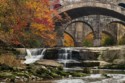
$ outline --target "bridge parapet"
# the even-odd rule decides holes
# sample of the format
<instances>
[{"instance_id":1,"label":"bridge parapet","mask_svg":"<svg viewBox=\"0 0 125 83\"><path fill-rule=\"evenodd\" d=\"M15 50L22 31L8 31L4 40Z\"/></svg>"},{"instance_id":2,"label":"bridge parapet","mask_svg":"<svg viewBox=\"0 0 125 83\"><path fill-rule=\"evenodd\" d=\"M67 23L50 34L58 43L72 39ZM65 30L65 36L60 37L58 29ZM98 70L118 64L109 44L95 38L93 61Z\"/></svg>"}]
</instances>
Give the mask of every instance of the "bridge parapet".
<instances>
[{"instance_id":1,"label":"bridge parapet","mask_svg":"<svg viewBox=\"0 0 125 83\"><path fill-rule=\"evenodd\" d=\"M80 2L78 3L85 2L89 2L98 3L98 2L106 4L108 3L109 4L113 4L117 5L118 3L122 3L124 1L118 0L60 0L60 3L64 6L71 4L77 3Z\"/></svg>"},{"instance_id":2,"label":"bridge parapet","mask_svg":"<svg viewBox=\"0 0 125 83\"><path fill-rule=\"evenodd\" d=\"M69 5L71 7L77 5L78 6L79 4L79 8L80 7L82 3L84 7L84 5L89 6L102 7L104 7L110 9L114 9L118 11L122 9L123 10L125 10L125 8L123 8L113 3L105 3L107 2L103 3L100 1L90 0L92 1L86 0L80 0L80 1L66 2L63 3L60 9L64 8L68 8Z\"/></svg>"},{"instance_id":3,"label":"bridge parapet","mask_svg":"<svg viewBox=\"0 0 125 83\"><path fill-rule=\"evenodd\" d=\"M116 15L116 14L113 15L115 15L114 18L115 16L122 20L124 20L125 22L124 18L125 20L125 8L124 8L120 6L117 5L119 4L115 4L110 2L111 3L106 2L102 2L99 0L77 0L79 1L75 0L77 1L71 0L71 2L70 3L66 3L66 4L59 8L58 12L60 13L58 14L62 14L63 12L67 12L67 11L75 9L80 8L82 9L83 7L83 9L88 7L89 8L95 8L99 10L93 11L93 9L88 11L89 12L86 12L87 8L84 12L85 13L81 12L84 14L88 13L87 14L89 13L90 16L91 11L95 13L96 14L95 12L102 14L103 13L103 14L107 14L108 12L108 15L112 16L111 12L112 13L118 13L117 14L117 16ZM74 11L73 13L69 13L73 15ZM102 12L102 10L106 10L104 11ZM123 15L122 16L122 17L119 16ZM101 8L103 9L98 9Z\"/></svg>"}]
</instances>

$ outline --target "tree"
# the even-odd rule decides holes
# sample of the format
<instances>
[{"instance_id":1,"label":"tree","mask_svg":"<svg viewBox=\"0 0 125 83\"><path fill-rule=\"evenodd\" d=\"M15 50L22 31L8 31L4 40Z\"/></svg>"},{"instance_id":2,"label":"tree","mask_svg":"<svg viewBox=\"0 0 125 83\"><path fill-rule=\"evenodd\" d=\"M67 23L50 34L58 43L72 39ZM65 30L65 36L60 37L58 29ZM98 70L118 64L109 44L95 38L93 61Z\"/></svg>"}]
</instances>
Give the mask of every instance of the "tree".
<instances>
[{"instance_id":1,"label":"tree","mask_svg":"<svg viewBox=\"0 0 125 83\"><path fill-rule=\"evenodd\" d=\"M8 41L8 43L16 45L27 46L28 46L28 42L27 41L33 38L34 40L41 38L43 40L43 44L46 44L48 46L54 46L55 44L55 33L53 32L54 28L53 14L54 15L58 16L58 14L55 10L51 10L50 8L51 4L49 0L1 0L0 3L0 26L1 30L0 31L4 32L4 33L9 35L7 36L11 36L10 37ZM34 35L35 37L31 36Z\"/></svg>"}]
</instances>

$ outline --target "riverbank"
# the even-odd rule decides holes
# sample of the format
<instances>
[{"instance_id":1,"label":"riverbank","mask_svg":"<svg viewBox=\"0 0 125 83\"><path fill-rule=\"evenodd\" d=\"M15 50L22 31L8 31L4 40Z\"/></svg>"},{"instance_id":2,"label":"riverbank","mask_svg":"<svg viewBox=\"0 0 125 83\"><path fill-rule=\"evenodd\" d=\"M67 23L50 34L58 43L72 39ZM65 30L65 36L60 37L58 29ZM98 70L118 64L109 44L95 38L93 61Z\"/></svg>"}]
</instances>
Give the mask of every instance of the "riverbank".
<instances>
[{"instance_id":1,"label":"riverbank","mask_svg":"<svg viewBox=\"0 0 125 83\"><path fill-rule=\"evenodd\" d=\"M62 69L66 69L68 68L64 68L58 61L54 59L49 60L42 59L32 64L29 65L21 64L25 61L14 55L16 54L2 54L0 57L0 82L13 82L17 83L19 82L23 83L27 82L31 83L32 82L42 82L40 81L48 82L48 83L52 81L50 80L54 80L70 78L78 77L78 78L82 77L82 78L88 75L90 75L91 72L92 74L92 70L90 69L94 68L98 70L99 69L125 69L123 58L124 60L125 56L124 58L125 51L124 53L125 49L120 47L118 48L120 49L116 48L98 48L100 49L95 48L91 49L85 48L89 50L85 50L77 49L78 50L73 52L74 54L79 52L82 54L79 56L83 56L85 58L84 56L87 56L86 59L89 56L87 55L91 55L90 59L91 58L93 58L95 59L95 54L99 54L99 57L96 56L97 57L96 61L92 61L91 59L85 60L84 59L80 61L83 62L80 65L75 63L72 65L77 65L77 67L78 68L74 67L74 69L71 65L71 70L65 71ZM66 50L67 54L65 55L68 55L68 50L67 52ZM116 64L117 61L121 61L119 62ZM74 62L70 61L70 63L72 63ZM94 66L92 65L95 63L96 63ZM84 67L80 67L82 66L81 65L83 66L84 64ZM100 73L103 74L107 74L105 73ZM52 54L56 55L55 53ZM18 52L19 51L15 52L18 53ZM40 52L41 54L41 49ZM48 54L47 55L50 57ZM76 58L78 57L73 57ZM74 70L76 71L71 71ZM36 51L35 53L37 53ZM94 54L92 53L96 53ZM76 56L78 56L77 54ZM109 57L110 55L110 59ZM98 65L97 67L97 63ZM39 51L38 52L39 54ZM82 51L84 52L81 52ZM99 52L101 53L98 53ZM100 60L102 61L99 61Z\"/></svg>"},{"instance_id":2,"label":"riverbank","mask_svg":"<svg viewBox=\"0 0 125 83\"><path fill-rule=\"evenodd\" d=\"M50 64L48 65L43 63L39 64L40 63L34 63L36 64L25 65L25 67L11 67L7 65L0 65L0 82L12 82L16 83L20 82L22 83L27 82L31 83L30 82L44 81L49 80L62 79L72 77L83 77L87 75L89 75L83 72L65 72L62 67L63 66L58 66L50 65Z\"/></svg>"}]
</instances>

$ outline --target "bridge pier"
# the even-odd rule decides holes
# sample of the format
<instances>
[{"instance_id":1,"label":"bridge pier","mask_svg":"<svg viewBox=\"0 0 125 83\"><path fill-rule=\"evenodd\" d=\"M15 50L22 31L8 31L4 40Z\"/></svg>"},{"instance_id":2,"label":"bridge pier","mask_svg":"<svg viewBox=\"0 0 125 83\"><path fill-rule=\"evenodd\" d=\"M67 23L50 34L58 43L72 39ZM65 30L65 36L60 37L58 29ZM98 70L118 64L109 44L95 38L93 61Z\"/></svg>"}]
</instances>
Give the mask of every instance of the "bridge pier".
<instances>
[{"instance_id":1,"label":"bridge pier","mask_svg":"<svg viewBox=\"0 0 125 83\"><path fill-rule=\"evenodd\" d=\"M101 21L101 15L96 15L95 18L94 23L93 21L92 26L94 30L94 37L93 46L98 46L96 47L101 46L101 34L103 26L103 23Z\"/></svg>"},{"instance_id":2,"label":"bridge pier","mask_svg":"<svg viewBox=\"0 0 125 83\"><path fill-rule=\"evenodd\" d=\"M63 47L64 43L64 26L62 26L60 22L58 23L56 23L56 29L55 27L56 37L57 47Z\"/></svg>"},{"instance_id":3,"label":"bridge pier","mask_svg":"<svg viewBox=\"0 0 125 83\"><path fill-rule=\"evenodd\" d=\"M93 46L97 47L100 46L101 46L101 39L94 39Z\"/></svg>"},{"instance_id":4,"label":"bridge pier","mask_svg":"<svg viewBox=\"0 0 125 83\"><path fill-rule=\"evenodd\" d=\"M93 46L97 47L101 46L101 32L98 26L98 31L94 31L94 37Z\"/></svg>"},{"instance_id":5,"label":"bridge pier","mask_svg":"<svg viewBox=\"0 0 125 83\"><path fill-rule=\"evenodd\" d=\"M76 43L74 44L78 47L84 46L83 45L84 32L83 34L84 30L83 32L83 23L77 23L75 26L75 30L76 34L75 32L75 37Z\"/></svg>"}]
</instances>

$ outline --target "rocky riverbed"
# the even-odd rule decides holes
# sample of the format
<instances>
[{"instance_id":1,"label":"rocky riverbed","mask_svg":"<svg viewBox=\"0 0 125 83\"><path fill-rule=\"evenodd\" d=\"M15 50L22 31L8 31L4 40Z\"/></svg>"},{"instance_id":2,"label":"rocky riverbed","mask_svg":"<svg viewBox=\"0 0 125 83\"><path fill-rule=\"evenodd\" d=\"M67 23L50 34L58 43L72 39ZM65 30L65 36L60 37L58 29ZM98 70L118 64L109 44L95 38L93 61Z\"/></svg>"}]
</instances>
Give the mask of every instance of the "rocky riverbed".
<instances>
[{"instance_id":1,"label":"rocky riverbed","mask_svg":"<svg viewBox=\"0 0 125 83\"><path fill-rule=\"evenodd\" d=\"M69 67L67 72L62 69L67 69L67 68L64 68L63 65L59 64L55 59L51 60L48 59L48 60L43 59L32 64L23 66L24 67L13 67L15 66L8 64L8 65L5 64L10 63L8 61L10 58L8 56L8 60L6 58L5 56L4 61L5 59L4 64L3 62L3 58L1 59L0 68L0 82L2 82L23 83L27 82L32 83L69 83L106 83L123 83L125 78L125 75L119 73L117 74L106 74L106 71L105 73L97 74L89 74L93 71L92 70L90 66L90 65L94 63L100 63L99 66L93 67L94 68L98 70L99 69L112 69L111 71L114 69L125 69L125 65L124 61L125 57L125 48L121 47L117 48L110 48L108 47L104 48L87 48L88 51L86 53L86 49L85 51L80 49L81 48L76 48L81 50L80 53L82 53L81 56L87 56L93 54L93 56L96 56L92 53L94 53L98 54L99 51L99 56L96 61L89 60L83 62L85 67L83 68L72 68L72 66L69 70ZM11 58L11 59L12 64L16 64L15 63L13 59L15 58ZM75 51L74 55L76 53ZM89 51L90 53L90 54L88 53ZM86 54L88 55L83 55ZM71 71L74 70L76 71ZM82 51L84 52L81 52ZM118 81L119 80L121 81ZM111 82L112 81L114 82Z\"/></svg>"},{"instance_id":2,"label":"rocky riverbed","mask_svg":"<svg viewBox=\"0 0 125 83\"><path fill-rule=\"evenodd\" d=\"M62 67L62 66L57 63L54 61L50 60L50 61L48 60L46 64L46 61L38 62L37 62L34 64L26 65L26 66L22 68L20 67L21 68L14 67L10 67L6 65L0 65L0 82L11 82L15 83L22 82L20 83L30 82L28 83L35 82L39 82L44 81L50 79L48 80L61 79L71 77L82 77L88 75L82 72L65 72ZM52 62L51 63L51 64L48 63Z\"/></svg>"},{"instance_id":3,"label":"rocky riverbed","mask_svg":"<svg viewBox=\"0 0 125 83\"><path fill-rule=\"evenodd\" d=\"M90 74L92 75L80 78L76 78L70 79L71 78L67 79L57 80L51 83L125 83L125 75L123 74L103 74L105 75L101 74Z\"/></svg>"}]
</instances>

